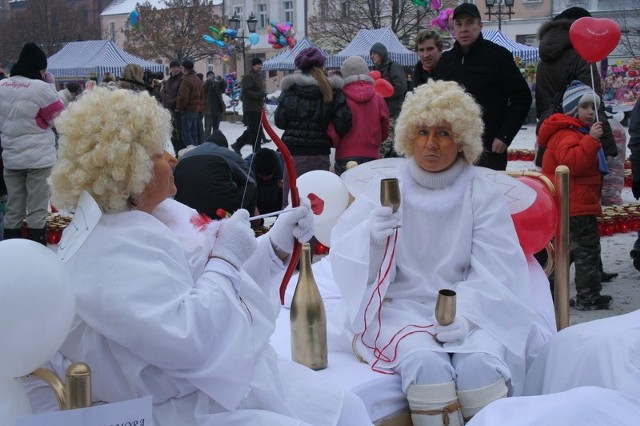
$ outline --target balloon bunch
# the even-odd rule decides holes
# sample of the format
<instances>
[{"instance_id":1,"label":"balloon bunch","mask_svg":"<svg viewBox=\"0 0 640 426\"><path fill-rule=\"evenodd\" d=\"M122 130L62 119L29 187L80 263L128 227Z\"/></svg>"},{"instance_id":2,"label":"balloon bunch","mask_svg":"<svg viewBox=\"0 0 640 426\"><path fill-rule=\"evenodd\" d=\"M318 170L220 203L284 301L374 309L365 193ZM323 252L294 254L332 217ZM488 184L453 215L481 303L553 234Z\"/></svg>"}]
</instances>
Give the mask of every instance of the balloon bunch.
<instances>
[{"instance_id":1,"label":"balloon bunch","mask_svg":"<svg viewBox=\"0 0 640 426\"><path fill-rule=\"evenodd\" d=\"M208 28L211 34L212 35L203 35L202 39L206 42L211 44L215 44L220 47L226 47L226 43L233 40L237 37L237 31L232 29L225 29L223 26L222 30L212 26Z\"/></svg>"},{"instance_id":2,"label":"balloon bunch","mask_svg":"<svg viewBox=\"0 0 640 426\"><path fill-rule=\"evenodd\" d=\"M139 23L140 16L138 11L136 10L132 10L129 15L129 22L131 26L137 29L141 28L140 27L140 21Z\"/></svg>"},{"instance_id":3,"label":"balloon bunch","mask_svg":"<svg viewBox=\"0 0 640 426\"><path fill-rule=\"evenodd\" d=\"M450 32L453 27L453 8L448 8L440 11L439 12L438 16L431 21L430 26L432 28L438 28L441 32L445 33Z\"/></svg>"},{"instance_id":4,"label":"balloon bunch","mask_svg":"<svg viewBox=\"0 0 640 426\"><path fill-rule=\"evenodd\" d=\"M441 5L441 4L440 0L432 0L429 2L432 9L436 11L440 9ZM426 8L428 5L426 0L412 0L412 3L416 6L422 7Z\"/></svg>"},{"instance_id":5,"label":"balloon bunch","mask_svg":"<svg viewBox=\"0 0 640 426\"><path fill-rule=\"evenodd\" d=\"M272 45L274 49L280 49L286 46L291 48L295 47L297 41L294 37L295 31L292 27L291 23L287 22L283 22L277 24L272 21L267 27L268 39L268 43Z\"/></svg>"},{"instance_id":6,"label":"balloon bunch","mask_svg":"<svg viewBox=\"0 0 640 426\"><path fill-rule=\"evenodd\" d=\"M368 74L374 81L374 89L378 94L384 98L387 98L393 95L394 91L395 91L393 87L388 81L383 78L381 73L377 70L371 70Z\"/></svg>"},{"instance_id":7,"label":"balloon bunch","mask_svg":"<svg viewBox=\"0 0 640 426\"><path fill-rule=\"evenodd\" d=\"M227 84L226 90L225 92L228 96L232 97L237 85L237 71L233 71L229 73L226 73L223 77Z\"/></svg>"}]
</instances>

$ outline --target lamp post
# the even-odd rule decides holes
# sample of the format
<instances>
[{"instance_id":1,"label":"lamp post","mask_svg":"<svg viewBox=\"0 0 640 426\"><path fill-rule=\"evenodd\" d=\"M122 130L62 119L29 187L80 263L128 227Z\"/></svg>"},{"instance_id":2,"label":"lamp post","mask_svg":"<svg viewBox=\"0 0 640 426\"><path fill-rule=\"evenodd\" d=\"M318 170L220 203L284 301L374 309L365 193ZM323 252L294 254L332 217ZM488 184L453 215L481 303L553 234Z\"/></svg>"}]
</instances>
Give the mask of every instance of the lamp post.
<instances>
[{"instance_id":1,"label":"lamp post","mask_svg":"<svg viewBox=\"0 0 640 426\"><path fill-rule=\"evenodd\" d=\"M501 30L502 16L508 16L510 21L513 13L512 9L514 5L514 0L485 0L485 4L487 8L487 14L490 20L492 16L497 16L498 20L498 28L500 32ZM503 11L502 8L503 3L507 7L507 11ZM497 5L497 11L492 11L492 8Z\"/></svg>"},{"instance_id":2,"label":"lamp post","mask_svg":"<svg viewBox=\"0 0 640 426\"><path fill-rule=\"evenodd\" d=\"M231 29L237 31L241 29L241 21L236 12L234 15L228 18L228 24ZM245 41L249 38L244 36L244 28L242 28L242 36L237 35L237 39L242 40L242 47L241 49L243 65L244 74L247 74L247 70L245 54ZM253 33L256 31L257 21L252 10L249 17L246 21L249 33Z\"/></svg>"}]
</instances>

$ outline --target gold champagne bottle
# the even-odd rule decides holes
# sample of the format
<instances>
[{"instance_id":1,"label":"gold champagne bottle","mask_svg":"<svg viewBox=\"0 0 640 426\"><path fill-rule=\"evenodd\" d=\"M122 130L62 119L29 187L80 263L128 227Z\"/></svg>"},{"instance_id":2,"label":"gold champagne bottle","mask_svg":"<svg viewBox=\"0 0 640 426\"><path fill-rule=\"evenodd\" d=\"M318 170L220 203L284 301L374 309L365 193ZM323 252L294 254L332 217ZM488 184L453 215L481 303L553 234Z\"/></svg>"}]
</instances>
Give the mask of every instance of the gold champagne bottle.
<instances>
[{"instance_id":1,"label":"gold champagne bottle","mask_svg":"<svg viewBox=\"0 0 640 426\"><path fill-rule=\"evenodd\" d=\"M323 302L312 272L310 244L303 244L300 260L299 276L290 311L291 341L292 360L315 370L320 370L326 368L328 363L327 344L326 314Z\"/></svg>"}]
</instances>

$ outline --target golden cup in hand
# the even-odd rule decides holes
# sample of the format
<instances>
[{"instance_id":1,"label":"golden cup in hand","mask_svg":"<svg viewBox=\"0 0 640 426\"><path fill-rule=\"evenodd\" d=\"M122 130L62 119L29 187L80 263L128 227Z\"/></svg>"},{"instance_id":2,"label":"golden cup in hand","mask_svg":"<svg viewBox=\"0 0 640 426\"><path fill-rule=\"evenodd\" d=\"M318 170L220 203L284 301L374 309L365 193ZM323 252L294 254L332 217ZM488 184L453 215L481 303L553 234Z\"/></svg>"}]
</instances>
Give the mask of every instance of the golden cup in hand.
<instances>
[{"instance_id":1,"label":"golden cup in hand","mask_svg":"<svg viewBox=\"0 0 640 426\"><path fill-rule=\"evenodd\" d=\"M456 292L449 289L441 289L438 294L435 310L435 317L438 324L445 326L453 323L456 313Z\"/></svg>"},{"instance_id":2,"label":"golden cup in hand","mask_svg":"<svg viewBox=\"0 0 640 426\"><path fill-rule=\"evenodd\" d=\"M398 178L386 178L381 180L380 187L380 201L381 205L391 207L394 213L399 209L401 200Z\"/></svg>"},{"instance_id":3,"label":"golden cup in hand","mask_svg":"<svg viewBox=\"0 0 640 426\"><path fill-rule=\"evenodd\" d=\"M454 321L456 314L456 292L449 289L441 289L438 294L435 310L435 318L438 324L443 326L450 325ZM443 344L440 342L434 333L433 338L437 343Z\"/></svg>"}]
</instances>

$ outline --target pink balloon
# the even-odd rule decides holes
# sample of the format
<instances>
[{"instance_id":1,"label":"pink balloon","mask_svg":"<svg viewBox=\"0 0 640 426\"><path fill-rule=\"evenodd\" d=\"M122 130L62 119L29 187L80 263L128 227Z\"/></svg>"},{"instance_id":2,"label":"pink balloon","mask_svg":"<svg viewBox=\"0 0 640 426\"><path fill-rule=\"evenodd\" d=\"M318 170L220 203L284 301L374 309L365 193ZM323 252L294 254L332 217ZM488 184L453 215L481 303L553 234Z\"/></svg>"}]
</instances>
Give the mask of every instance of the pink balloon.
<instances>
[{"instance_id":1,"label":"pink balloon","mask_svg":"<svg viewBox=\"0 0 640 426\"><path fill-rule=\"evenodd\" d=\"M381 96L385 98L392 96L394 92L394 88L393 87L387 80L381 78L374 81L374 88L377 93Z\"/></svg>"},{"instance_id":2,"label":"pink balloon","mask_svg":"<svg viewBox=\"0 0 640 426\"><path fill-rule=\"evenodd\" d=\"M571 26L569 35L572 45L580 56L588 63L595 63L600 61L607 57L617 46L621 36L621 32L617 23L610 19L606 18L600 18L585 17L577 19Z\"/></svg>"},{"instance_id":3,"label":"pink balloon","mask_svg":"<svg viewBox=\"0 0 640 426\"><path fill-rule=\"evenodd\" d=\"M368 75L375 80L377 80L381 78L382 76L379 70L373 70L369 72Z\"/></svg>"},{"instance_id":4,"label":"pink balloon","mask_svg":"<svg viewBox=\"0 0 640 426\"><path fill-rule=\"evenodd\" d=\"M536 197L533 203L526 209L511 216L519 239L520 244L525 254L533 254L544 249L551 240L556 230L558 219L556 206L552 195L548 188L540 181L534 178L523 176L518 180L535 190Z\"/></svg>"}]
</instances>

